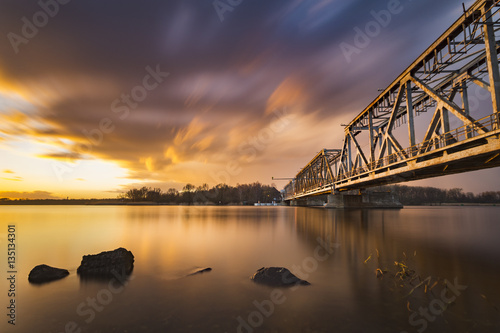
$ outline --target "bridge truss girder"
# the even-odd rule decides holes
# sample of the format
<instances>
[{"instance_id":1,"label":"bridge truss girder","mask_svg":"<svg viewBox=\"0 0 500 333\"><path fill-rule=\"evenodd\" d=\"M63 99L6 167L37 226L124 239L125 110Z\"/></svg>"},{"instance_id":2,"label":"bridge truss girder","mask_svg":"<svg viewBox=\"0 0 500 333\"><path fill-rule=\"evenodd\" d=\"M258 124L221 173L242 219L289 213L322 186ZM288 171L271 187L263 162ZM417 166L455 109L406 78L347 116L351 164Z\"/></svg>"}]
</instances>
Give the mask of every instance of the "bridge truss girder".
<instances>
[{"instance_id":1,"label":"bridge truss girder","mask_svg":"<svg viewBox=\"0 0 500 333\"><path fill-rule=\"evenodd\" d=\"M303 169L285 189L289 198L346 190L359 189L371 186L432 177L446 174L499 166L500 142L500 76L498 58L500 51L499 34L500 24L499 1L478 0L442 35L364 110L346 126L343 147L325 159L321 152ZM488 92L492 113L478 120L470 106L471 87L476 86ZM420 141L416 134L416 125L427 129ZM395 129L407 124L406 135L395 135ZM326 165L319 166L320 161L328 161L328 167L333 177L319 171L327 170Z\"/></svg>"},{"instance_id":2,"label":"bridge truss girder","mask_svg":"<svg viewBox=\"0 0 500 333\"><path fill-rule=\"evenodd\" d=\"M334 189L333 185L335 178L336 170L332 168L332 162L337 159L340 152L340 149L323 149L307 164L285 188L286 196L292 196L297 197L308 196L326 193L331 193Z\"/></svg>"}]
</instances>

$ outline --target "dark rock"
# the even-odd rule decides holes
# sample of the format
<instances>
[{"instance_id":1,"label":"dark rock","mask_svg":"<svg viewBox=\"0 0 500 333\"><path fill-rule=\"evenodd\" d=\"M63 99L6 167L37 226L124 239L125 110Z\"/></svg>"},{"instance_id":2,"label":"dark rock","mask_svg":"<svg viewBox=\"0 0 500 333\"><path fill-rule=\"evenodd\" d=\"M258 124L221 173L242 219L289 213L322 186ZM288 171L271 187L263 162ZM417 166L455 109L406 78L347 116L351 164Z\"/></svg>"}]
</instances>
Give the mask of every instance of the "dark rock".
<instances>
[{"instance_id":1,"label":"dark rock","mask_svg":"<svg viewBox=\"0 0 500 333\"><path fill-rule=\"evenodd\" d=\"M262 267L250 278L257 283L269 285L270 286L283 287L295 285L310 285L310 283L304 280L300 279L293 274L287 269L282 267Z\"/></svg>"},{"instance_id":2,"label":"dark rock","mask_svg":"<svg viewBox=\"0 0 500 333\"><path fill-rule=\"evenodd\" d=\"M186 275L189 276L201 274L212 271L212 268L208 267L206 268L199 268L195 269L190 273Z\"/></svg>"},{"instance_id":3,"label":"dark rock","mask_svg":"<svg viewBox=\"0 0 500 333\"><path fill-rule=\"evenodd\" d=\"M65 269L55 268L44 264L34 267L30 272L28 278L29 282L32 283L39 284L61 279L69 275L69 271Z\"/></svg>"},{"instance_id":4,"label":"dark rock","mask_svg":"<svg viewBox=\"0 0 500 333\"><path fill-rule=\"evenodd\" d=\"M119 248L112 251L108 251L93 255L84 255L82 259L81 263L76 272L82 277L93 277L104 278L122 276L125 274L128 275L132 272L133 268L134 258L133 253L123 248Z\"/></svg>"}]
</instances>

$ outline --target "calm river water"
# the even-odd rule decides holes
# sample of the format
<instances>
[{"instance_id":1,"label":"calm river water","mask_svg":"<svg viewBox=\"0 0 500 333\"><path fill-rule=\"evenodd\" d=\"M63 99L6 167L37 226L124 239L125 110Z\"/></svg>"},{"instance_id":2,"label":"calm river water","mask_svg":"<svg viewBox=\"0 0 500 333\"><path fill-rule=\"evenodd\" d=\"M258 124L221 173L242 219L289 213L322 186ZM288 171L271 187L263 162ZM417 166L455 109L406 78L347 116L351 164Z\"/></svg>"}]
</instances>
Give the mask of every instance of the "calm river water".
<instances>
[{"instance_id":1,"label":"calm river water","mask_svg":"<svg viewBox=\"0 0 500 333\"><path fill-rule=\"evenodd\" d=\"M1 273L0 300L2 311L0 332L246 332L500 332L500 207L411 207L400 210L337 210L285 207L55 206L0 206ZM122 246L133 252L135 259L134 271L124 286L103 281L81 281L76 272L83 255L114 249ZM248 278L262 266L285 266L312 285L280 289L255 284ZM8 225L15 225L16 241L16 326L8 324L8 307L7 241ZM65 279L39 286L28 284L27 275L33 267L41 263L68 269L71 274ZM189 272L198 267L212 267L212 272L186 277Z\"/></svg>"}]
</instances>

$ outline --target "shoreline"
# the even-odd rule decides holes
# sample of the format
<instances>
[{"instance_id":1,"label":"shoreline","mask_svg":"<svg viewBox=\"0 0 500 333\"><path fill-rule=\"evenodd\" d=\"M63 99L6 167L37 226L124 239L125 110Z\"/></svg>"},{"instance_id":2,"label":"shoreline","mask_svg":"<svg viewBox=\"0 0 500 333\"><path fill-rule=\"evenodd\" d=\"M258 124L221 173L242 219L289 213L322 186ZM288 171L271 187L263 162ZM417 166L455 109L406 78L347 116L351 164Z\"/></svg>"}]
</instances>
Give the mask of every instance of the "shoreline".
<instances>
[{"instance_id":1,"label":"shoreline","mask_svg":"<svg viewBox=\"0 0 500 333\"><path fill-rule=\"evenodd\" d=\"M145 202L105 202L98 200L93 201L91 200L67 200L40 202L44 200L21 200L17 201L8 201L0 202L0 206L29 206L27 205L36 206L201 206L212 206L255 207L264 207L285 206L287 205L279 204L264 203L258 204L233 204L221 205L210 203L197 204L179 203L167 203Z\"/></svg>"},{"instance_id":2,"label":"shoreline","mask_svg":"<svg viewBox=\"0 0 500 333\"><path fill-rule=\"evenodd\" d=\"M81 199L83 200L76 199L74 200L47 200L47 202L42 202L45 200L30 200L8 201L0 201L0 206L25 206L29 205L34 206L196 206L200 207L205 206L245 207L271 207L288 206L285 204L280 203L276 204L269 203L249 204L235 204L219 205L211 203L198 204L178 203L167 203L145 202L114 202L111 200L107 202L99 200L89 200ZM459 207L464 206L471 207L475 206L482 207L493 206L491 207L500 206L500 203L424 203L422 204L407 204L402 206L407 207Z\"/></svg>"}]
</instances>

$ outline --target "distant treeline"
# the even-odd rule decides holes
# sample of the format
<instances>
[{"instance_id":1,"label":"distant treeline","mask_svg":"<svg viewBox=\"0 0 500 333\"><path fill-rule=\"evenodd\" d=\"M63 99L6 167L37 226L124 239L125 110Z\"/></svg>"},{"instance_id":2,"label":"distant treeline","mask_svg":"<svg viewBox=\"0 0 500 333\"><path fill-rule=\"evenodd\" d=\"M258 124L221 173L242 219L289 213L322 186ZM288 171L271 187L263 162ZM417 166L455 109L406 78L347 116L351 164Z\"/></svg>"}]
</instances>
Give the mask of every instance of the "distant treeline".
<instances>
[{"instance_id":1,"label":"distant treeline","mask_svg":"<svg viewBox=\"0 0 500 333\"><path fill-rule=\"evenodd\" d=\"M258 182L250 184L238 185L234 187L224 184L217 185L211 188L206 184L197 187L191 184L186 184L181 192L171 188L164 192L158 188L144 187L136 189L131 189L121 196L121 199L132 202L152 202L170 204L209 204L224 205L233 204L252 205L255 203L270 203L274 201L278 202L281 201L281 193L273 186L263 185Z\"/></svg>"},{"instance_id":2,"label":"distant treeline","mask_svg":"<svg viewBox=\"0 0 500 333\"><path fill-rule=\"evenodd\" d=\"M471 192L465 193L462 188L442 189L431 187L420 187L396 185L390 185L371 189L377 191L390 191L398 195L400 202L404 205L420 205L431 204L454 203L476 203L495 204L500 203L500 191L493 191L483 192L477 195Z\"/></svg>"},{"instance_id":3,"label":"distant treeline","mask_svg":"<svg viewBox=\"0 0 500 333\"><path fill-rule=\"evenodd\" d=\"M0 205L111 205L122 204L124 201L116 199L16 199L0 198Z\"/></svg>"},{"instance_id":4,"label":"distant treeline","mask_svg":"<svg viewBox=\"0 0 500 333\"><path fill-rule=\"evenodd\" d=\"M117 205L131 203L146 204L150 203L167 204L204 204L227 205L231 204L240 205L252 205L257 202L268 203L281 201L281 193L273 186L264 185L257 183L233 186L220 184L211 188L206 184L198 187L188 183L180 192L172 188L164 192L158 188L144 187L130 190L116 198L112 199L17 199L0 198L0 205L83 205L87 204L96 205ZM461 188L443 189L431 187L419 187L399 185L391 185L371 188L367 191L390 191L396 194L403 205L422 205L451 203L452 204L500 204L500 191L487 191L476 195L471 192L465 193Z\"/></svg>"}]
</instances>

